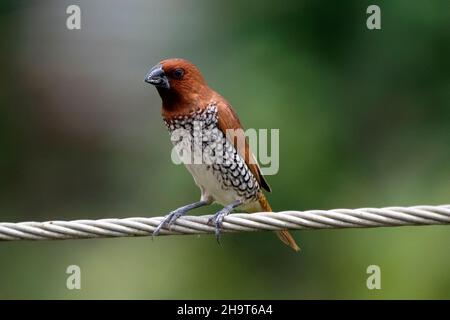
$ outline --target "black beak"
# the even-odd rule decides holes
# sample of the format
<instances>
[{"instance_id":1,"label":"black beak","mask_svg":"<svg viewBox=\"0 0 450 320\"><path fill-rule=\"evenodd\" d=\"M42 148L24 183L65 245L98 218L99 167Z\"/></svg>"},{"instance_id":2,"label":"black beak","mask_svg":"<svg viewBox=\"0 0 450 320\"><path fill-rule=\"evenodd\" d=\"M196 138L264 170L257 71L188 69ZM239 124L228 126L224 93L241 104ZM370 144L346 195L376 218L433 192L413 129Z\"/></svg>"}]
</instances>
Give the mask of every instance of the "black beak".
<instances>
[{"instance_id":1,"label":"black beak","mask_svg":"<svg viewBox=\"0 0 450 320\"><path fill-rule=\"evenodd\" d=\"M151 69L145 77L144 81L148 83L153 85L158 88L170 89L170 86L169 81L166 75L165 74L161 64L158 64Z\"/></svg>"}]
</instances>

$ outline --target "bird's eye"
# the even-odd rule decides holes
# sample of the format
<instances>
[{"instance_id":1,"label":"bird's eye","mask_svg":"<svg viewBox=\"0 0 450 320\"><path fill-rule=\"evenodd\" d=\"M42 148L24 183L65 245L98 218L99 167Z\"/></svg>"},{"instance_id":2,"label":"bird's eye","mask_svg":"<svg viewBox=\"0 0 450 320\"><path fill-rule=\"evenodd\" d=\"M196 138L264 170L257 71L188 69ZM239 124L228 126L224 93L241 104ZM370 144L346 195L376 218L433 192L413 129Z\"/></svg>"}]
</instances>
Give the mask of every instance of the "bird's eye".
<instances>
[{"instance_id":1,"label":"bird's eye","mask_svg":"<svg viewBox=\"0 0 450 320\"><path fill-rule=\"evenodd\" d=\"M184 70L180 68L176 69L173 72L173 77L176 79L180 79L182 78L184 74Z\"/></svg>"}]
</instances>

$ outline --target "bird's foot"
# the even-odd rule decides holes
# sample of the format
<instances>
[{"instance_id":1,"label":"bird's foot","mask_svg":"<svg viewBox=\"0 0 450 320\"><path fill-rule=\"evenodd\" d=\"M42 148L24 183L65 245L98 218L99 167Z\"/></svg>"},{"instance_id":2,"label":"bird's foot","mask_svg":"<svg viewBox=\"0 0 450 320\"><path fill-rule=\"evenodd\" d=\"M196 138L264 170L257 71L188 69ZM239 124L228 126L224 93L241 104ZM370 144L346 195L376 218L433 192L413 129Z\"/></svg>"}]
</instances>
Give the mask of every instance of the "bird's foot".
<instances>
[{"instance_id":1,"label":"bird's foot","mask_svg":"<svg viewBox=\"0 0 450 320\"><path fill-rule=\"evenodd\" d=\"M214 223L215 227L215 234L217 242L220 246L220 239L223 221L224 217L231 213L235 208L241 204L241 201L238 201L226 206L219 211L215 214L208 220L208 224Z\"/></svg>"},{"instance_id":2,"label":"bird's foot","mask_svg":"<svg viewBox=\"0 0 450 320\"><path fill-rule=\"evenodd\" d=\"M175 210L170 213L166 216L165 217L153 232L153 236L157 236L160 232L161 228L165 227L166 226L170 229L171 225L180 217L184 215L189 211L193 209L199 208L210 204L211 202L212 201L204 200L200 200L200 201L190 204L186 205Z\"/></svg>"},{"instance_id":3,"label":"bird's foot","mask_svg":"<svg viewBox=\"0 0 450 320\"><path fill-rule=\"evenodd\" d=\"M159 235L161 229L165 226L167 226L169 230L174 222L180 217L186 214L189 210L187 210L183 208L179 208L166 215L165 217L157 227L154 231L152 235L155 236Z\"/></svg>"}]
</instances>

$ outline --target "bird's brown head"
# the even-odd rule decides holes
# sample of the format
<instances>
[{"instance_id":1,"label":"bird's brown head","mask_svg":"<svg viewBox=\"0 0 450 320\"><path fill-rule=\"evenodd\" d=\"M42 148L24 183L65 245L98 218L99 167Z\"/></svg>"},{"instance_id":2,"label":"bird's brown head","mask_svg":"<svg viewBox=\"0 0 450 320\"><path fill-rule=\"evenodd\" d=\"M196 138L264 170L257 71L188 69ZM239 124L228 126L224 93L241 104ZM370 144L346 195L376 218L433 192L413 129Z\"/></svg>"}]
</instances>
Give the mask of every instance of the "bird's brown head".
<instances>
[{"instance_id":1,"label":"bird's brown head","mask_svg":"<svg viewBox=\"0 0 450 320\"><path fill-rule=\"evenodd\" d=\"M183 59L168 59L162 61L153 67L145 77L144 81L155 86L163 101L163 108L169 110L184 108L193 109L200 100L205 98L205 94L209 91L206 83L199 69L192 63Z\"/></svg>"}]
</instances>

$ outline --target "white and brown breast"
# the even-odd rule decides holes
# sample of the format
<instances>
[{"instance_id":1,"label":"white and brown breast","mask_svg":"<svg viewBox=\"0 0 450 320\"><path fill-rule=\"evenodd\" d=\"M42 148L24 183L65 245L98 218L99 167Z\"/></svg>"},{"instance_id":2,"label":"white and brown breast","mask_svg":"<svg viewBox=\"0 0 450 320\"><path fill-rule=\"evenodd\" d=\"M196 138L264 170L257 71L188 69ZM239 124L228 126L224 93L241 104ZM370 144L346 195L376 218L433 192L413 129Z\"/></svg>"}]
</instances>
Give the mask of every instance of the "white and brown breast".
<instances>
[{"instance_id":1,"label":"white and brown breast","mask_svg":"<svg viewBox=\"0 0 450 320\"><path fill-rule=\"evenodd\" d=\"M260 187L257 180L249 169L244 160L218 126L217 105L211 104L206 107L182 116L176 116L169 119L164 119L165 123L177 152L185 152L189 146L193 156L185 165L193 176L196 183L201 189L203 199L209 198L223 205L227 205L237 200L241 200L244 204L253 202L257 200Z\"/></svg>"}]
</instances>

